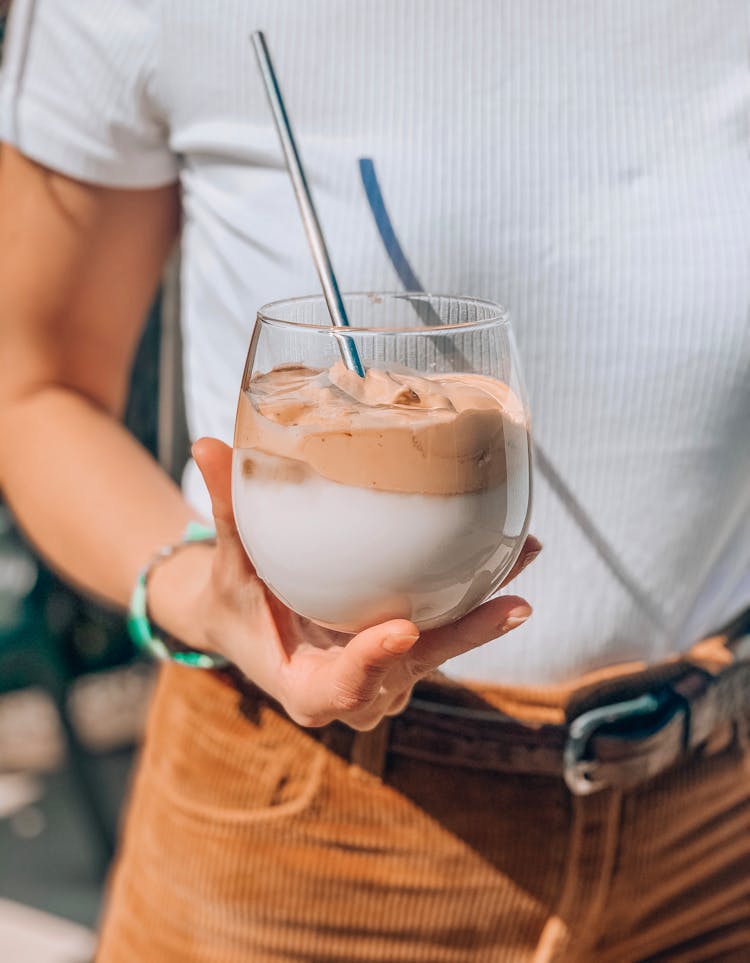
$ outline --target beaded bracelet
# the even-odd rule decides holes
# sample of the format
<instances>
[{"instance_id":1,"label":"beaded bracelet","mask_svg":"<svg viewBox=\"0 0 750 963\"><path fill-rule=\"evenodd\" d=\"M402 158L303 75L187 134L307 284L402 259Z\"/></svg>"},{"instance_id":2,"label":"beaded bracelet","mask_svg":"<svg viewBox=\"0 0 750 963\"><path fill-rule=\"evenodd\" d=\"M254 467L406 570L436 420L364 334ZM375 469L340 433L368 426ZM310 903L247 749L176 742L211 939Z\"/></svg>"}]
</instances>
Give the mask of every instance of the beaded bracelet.
<instances>
[{"instance_id":1,"label":"beaded bracelet","mask_svg":"<svg viewBox=\"0 0 750 963\"><path fill-rule=\"evenodd\" d=\"M189 522L181 540L174 544L165 546L158 551L139 573L131 598L127 621L127 627L131 638L138 648L158 659L174 661L186 666L204 669L217 669L226 667L229 663L221 655L198 651L184 646L176 640L168 645L164 639L154 635L148 614L147 599L147 586L150 575L157 566L180 551L196 543L215 544L216 538L214 530L195 522Z\"/></svg>"}]
</instances>

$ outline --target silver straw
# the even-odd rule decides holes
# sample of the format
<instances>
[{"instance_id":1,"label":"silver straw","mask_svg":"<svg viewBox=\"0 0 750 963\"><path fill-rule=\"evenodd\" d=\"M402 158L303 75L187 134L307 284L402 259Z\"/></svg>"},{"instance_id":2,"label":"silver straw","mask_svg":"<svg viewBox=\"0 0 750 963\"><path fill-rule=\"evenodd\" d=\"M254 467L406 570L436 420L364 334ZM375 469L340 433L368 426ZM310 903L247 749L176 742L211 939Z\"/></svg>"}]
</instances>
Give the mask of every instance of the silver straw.
<instances>
[{"instance_id":1,"label":"silver straw","mask_svg":"<svg viewBox=\"0 0 750 963\"><path fill-rule=\"evenodd\" d=\"M281 91L272 63L265 37L262 31L255 31L251 37L271 110L313 258L321 284L332 323L336 327L350 327L349 322L320 224L314 205ZM337 338L345 366L364 378L364 370L355 345L350 337Z\"/></svg>"}]
</instances>

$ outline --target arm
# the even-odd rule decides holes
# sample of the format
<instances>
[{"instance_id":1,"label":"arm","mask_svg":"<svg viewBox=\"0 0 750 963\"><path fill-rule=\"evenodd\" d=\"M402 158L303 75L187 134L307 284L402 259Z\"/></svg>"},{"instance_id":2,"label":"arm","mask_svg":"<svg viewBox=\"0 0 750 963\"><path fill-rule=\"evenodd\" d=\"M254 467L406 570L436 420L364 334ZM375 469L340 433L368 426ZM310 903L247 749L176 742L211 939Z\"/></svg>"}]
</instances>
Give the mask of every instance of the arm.
<instances>
[{"instance_id":1,"label":"arm","mask_svg":"<svg viewBox=\"0 0 750 963\"><path fill-rule=\"evenodd\" d=\"M117 421L125 403L131 363L143 321L167 255L178 233L178 200L175 186L154 190L119 191L88 186L56 174L29 161L6 145L0 156L0 487L22 526L54 567L83 589L125 606L139 567L158 545L177 539L191 513L177 488Z\"/></svg>"},{"instance_id":2,"label":"arm","mask_svg":"<svg viewBox=\"0 0 750 963\"><path fill-rule=\"evenodd\" d=\"M177 488L119 424L133 354L142 321L178 227L177 189L120 191L87 186L41 168L5 146L0 163L0 484L19 521L52 564L84 589L124 606L141 565L159 546L176 540L193 513ZM268 593L246 557L234 523L231 504L231 449L214 439L202 439L193 449L211 494L217 537L216 549L194 546L160 566L150 584L150 609L157 622L190 645L222 652L303 725L322 725L337 717L355 728L368 728L403 706L415 682L450 657L505 633L523 622L531 610L515 595L490 601L454 625L421 634L408 620L393 620L366 630L350 640L305 622ZM531 538L512 576L537 554L540 546Z\"/></svg>"}]
</instances>

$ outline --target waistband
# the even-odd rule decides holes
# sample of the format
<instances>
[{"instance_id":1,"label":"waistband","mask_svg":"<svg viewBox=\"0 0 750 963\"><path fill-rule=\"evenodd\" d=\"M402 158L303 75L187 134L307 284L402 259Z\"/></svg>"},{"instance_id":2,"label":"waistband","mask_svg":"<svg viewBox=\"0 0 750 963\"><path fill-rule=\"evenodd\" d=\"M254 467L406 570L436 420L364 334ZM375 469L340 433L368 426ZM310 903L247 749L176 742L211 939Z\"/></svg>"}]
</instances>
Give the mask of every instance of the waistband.
<instances>
[{"instance_id":1,"label":"waistband","mask_svg":"<svg viewBox=\"0 0 750 963\"><path fill-rule=\"evenodd\" d=\"M721 634L702 641L680 657L649 666L632 663L607 668L556 687L525 689L456 682L437 673L418 683L405 710L367 732L356 732L341 723L303 731L346 760L381 776L391 753L440 765L563 778L574 795L587 795L608 787L627 789L670 768L688 753L725 745L735 737L747 742L750 731L750 612ZM201 700L209 712L216 699L223 700L216 687L241 693L245 709L265 704L284 714L272 700L235 671L218 676L180 668L185 684L208 688Z\"/></svg>"}]
</instances>

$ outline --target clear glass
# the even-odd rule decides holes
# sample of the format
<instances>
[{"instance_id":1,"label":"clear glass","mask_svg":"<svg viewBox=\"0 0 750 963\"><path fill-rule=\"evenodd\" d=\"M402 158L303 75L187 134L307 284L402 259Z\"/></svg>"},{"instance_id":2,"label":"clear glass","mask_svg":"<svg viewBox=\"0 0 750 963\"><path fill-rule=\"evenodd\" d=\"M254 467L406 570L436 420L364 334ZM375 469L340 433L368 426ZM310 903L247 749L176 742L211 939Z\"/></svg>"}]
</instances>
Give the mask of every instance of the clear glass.
<instances>
[{"instance_id":1,"label":"clear glass","mask_svg":"<svg viewBox=\"0 0 750 963\"><path fill-rule=\"evenodd\" d=\"M242 542L261 579L289 608L319 624L352 633L390 618L408 618L424 629L454 622L494 593L514 564L527 533L531 506L532 476L528 408L508 313L497 304L476 299L433 295L364 293L344 295L351 328L333 329L322 297L307 297L267 304L258 313L241 387L235 430L232 488L234 512ZM354 347L377 393L357 398L363 381L343 367L342 338ZM389 395L378 395L384 378Z\"/></svg>"}]
</instances>

